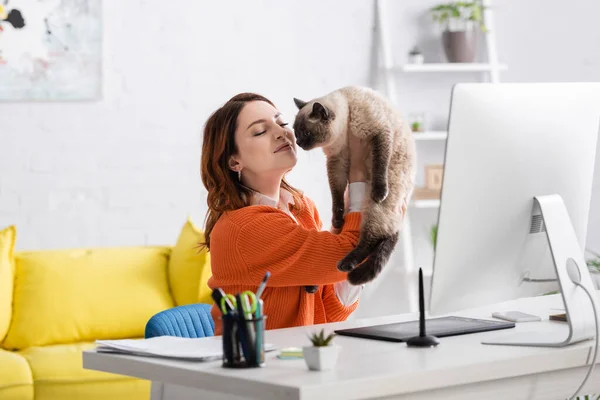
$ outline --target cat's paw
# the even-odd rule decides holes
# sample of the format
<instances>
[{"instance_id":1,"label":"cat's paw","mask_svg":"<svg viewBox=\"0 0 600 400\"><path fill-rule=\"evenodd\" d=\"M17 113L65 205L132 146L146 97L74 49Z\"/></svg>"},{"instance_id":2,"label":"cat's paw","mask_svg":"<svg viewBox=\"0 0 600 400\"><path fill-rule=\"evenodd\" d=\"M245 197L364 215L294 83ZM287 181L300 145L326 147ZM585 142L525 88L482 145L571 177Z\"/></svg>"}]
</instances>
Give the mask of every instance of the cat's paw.
<instances>
[{"instance_id":1,"label":"cat's paw","mask_svg":"<svg viewBox=\"0 0 600 400\"><path fill-rule=\"evenodd\" d=\"M369 270L358 268L348 273L347 279L350 284L354 286L358 286L363 285L372 281L375 277L372 271L373 270Z\"/></svg>"},{"instance_id":2,"label":"cat's paw","mask_svg":"<svg viewBox=\"0 0 600 400\"><path fill-rule=\"evenodd\" d=\"M337 269L342 272L347 272L351 271L356 267L356 263L352 260L347 260L349 259L343 258L337 265Z\"/></svg>"},{"instance_id":3,"label":"cat's paw","mask_svg":"<svg viewBox=\"0 0 600 400\"><path fill-rule=\"evenodd\" d=\"M337 230L341 230L344 224L344 218L343 214L341 215L334 215L332 218L332 227Z\"/></svg>"},{"instance_id":4,"label":"cat's paw","mask_svg":"<svg viewBox=\"0 0 600 400\"><path fill-rule=\"evenodd\" d=\"M389 189L387 183L388 182L378 183L373 183L373 184L371 196L373 201L377 203L379 203L383 201L387 197L389 193Z\"/></svg>"},{"instance_id":5,"label":"cat's paw","mask_svg":"<svg viewBox=\"0 0 600 400\"><path fill-rule=\"evenodd\" d=\"M318 291L318 286L305 286L304 288L306 292L312 294Z\"/></svg>"}]
</instances>

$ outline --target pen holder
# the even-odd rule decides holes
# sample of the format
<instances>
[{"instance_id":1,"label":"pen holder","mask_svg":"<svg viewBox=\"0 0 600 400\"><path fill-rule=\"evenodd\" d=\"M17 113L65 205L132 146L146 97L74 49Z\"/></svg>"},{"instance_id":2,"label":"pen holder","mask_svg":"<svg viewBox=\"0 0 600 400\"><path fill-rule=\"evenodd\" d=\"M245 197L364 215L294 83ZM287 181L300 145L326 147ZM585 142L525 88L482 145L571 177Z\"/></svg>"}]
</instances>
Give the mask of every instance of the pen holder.
<instances>
[{"instance_id":1,"label":"pen holder","mask_svg":"<svg viewBox=\"0 0 600 400\"><path fill-rule=\"evenodd\" d=\"M223 357L223 367L241 367L243 363L240 345L238 326L237 322L238 318L236 314L226 314L221 317L222 323L222 335Z\"/></svg>"},{"instance_id":2,"label":"pen holder","mask_svg":"<svg viewBox=\"0 0 600 400\"><path fill-rule=\"evenodd\" d=\"M222 317L223 362L222 366L226 368L243 368L262 367L265 365L264 360L264 336L266 316L246 320L242 318L237 314L231 315L229 314Z\"/></svg>"}]
</instances>

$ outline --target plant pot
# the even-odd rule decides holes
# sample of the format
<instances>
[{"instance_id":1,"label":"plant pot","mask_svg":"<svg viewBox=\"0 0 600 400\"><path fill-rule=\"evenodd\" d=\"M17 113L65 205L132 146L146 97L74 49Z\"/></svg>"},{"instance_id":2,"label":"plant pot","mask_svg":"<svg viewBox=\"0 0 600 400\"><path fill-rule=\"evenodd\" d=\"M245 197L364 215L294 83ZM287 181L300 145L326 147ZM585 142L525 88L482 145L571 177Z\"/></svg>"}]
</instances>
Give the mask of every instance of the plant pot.
<instances>
[{"instance_id":1,"label":"plant pot","mask_svg":"<svg viewBox=\"0 0 600 400\"><path fill-rule=\"evenodd\" d=\"M476 52L477 38L476 32L473 28L468 30L458 31L453 31L445 30L442 34L442 38L444 50L447 60L452 63L469 63L474 61Z\"/></svg>"},{"instance_id":2,"label":"plant pot","mask_svg":"<svg viewBox=\"0 0 600 400\"><path fill-rule=\"evenodd\" d=\"M409 54L408 60L409 64L423 64L424 62L424 58L423 54Z\"/></svg>"},{"instance_id":3,"label":"plant pot","mask_svg":"<svg viewBox=\"0 0 600 400\"><path fill-rule=\"evenodd\" d=\"M320 347L309 346L303 347L303 353L304 359L308 368L315 371L332 370L336 364L339 352L339 346L332 344Z\"/></svg>"}]
</instances>

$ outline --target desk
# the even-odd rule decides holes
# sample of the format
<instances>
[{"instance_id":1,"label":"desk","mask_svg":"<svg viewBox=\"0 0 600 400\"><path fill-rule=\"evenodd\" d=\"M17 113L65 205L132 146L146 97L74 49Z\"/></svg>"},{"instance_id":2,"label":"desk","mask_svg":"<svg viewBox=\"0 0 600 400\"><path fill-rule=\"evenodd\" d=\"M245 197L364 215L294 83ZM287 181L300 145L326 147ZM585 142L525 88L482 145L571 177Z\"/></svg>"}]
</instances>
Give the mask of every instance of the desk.
<instances>
[{"instance_id":1,"label":"desk","mask_svg":"<svg viewBox=\"0 0 600 400\"><path fill-rule=\"evenodd\" d=\"M266 368L235 370L221 368L220 362L205 363L100 353L92 349L83 353L83 367L146 379L153 381L152 400L167 399L195 399L204 398L214 400L262 399L383 399L499 399L567 399L583 380L593 353L593 339L563 348L543 348L481 345L481 339L513 332L505 330L444 338L436 349L410 349L403 343L394 343L339 336L334 339L342 348L335 371L308 371L303 360L278 360L273 352L267 353ZM546 319L549 313L558 313L563 304L558 294L514 301L454 314L477 318L491 318L491 311L515 309L543 316L544 320L540 322L519 323L515 329L554 333L568 330L566 324ZM405 314L331 324L267 331L265 340L278 346L300 346L307 343L307 333L324 327L328 330L339 328L413 320L417 318L416 314ZM580 394L600 393L600 368L597 367Z\"/></svg>"}]
</instances>

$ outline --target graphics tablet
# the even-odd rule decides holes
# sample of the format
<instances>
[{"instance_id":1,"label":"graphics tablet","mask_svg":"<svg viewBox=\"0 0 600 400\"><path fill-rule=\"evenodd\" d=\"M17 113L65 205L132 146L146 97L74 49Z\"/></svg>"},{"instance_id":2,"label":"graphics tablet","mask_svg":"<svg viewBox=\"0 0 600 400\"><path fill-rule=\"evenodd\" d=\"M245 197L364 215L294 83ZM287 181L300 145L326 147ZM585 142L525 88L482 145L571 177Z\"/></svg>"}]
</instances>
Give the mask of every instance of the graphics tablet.
<instances>
[{"instance_id":1,"label":"graphics tablet","mask_svg":"<svg viewBox=\"0 0 600 400\"><path fill-rule=\"evenodd\" d=\"M438 337L444 337L498 330L512 328L516 327L514 322L494 321L450 316L448 317L435 318L426 320L426 331L428 335L432 335ZM344 336L350 336L378 340L397 342L403 342L414 336L419 336L419 320L413 321L386 324L356 328L336 330L335 333Z\"/></svg>"}]
</instances>

